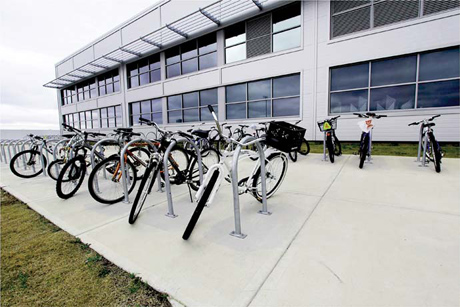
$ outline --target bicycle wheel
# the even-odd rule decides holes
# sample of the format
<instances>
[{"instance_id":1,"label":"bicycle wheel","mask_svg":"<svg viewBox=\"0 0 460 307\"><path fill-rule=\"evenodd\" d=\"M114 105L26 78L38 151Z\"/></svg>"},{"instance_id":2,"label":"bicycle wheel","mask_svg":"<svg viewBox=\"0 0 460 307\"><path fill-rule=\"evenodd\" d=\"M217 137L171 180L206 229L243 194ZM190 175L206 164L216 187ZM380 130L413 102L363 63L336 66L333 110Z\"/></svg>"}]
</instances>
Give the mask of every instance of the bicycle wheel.
<instances>
[{"instance_id":1,"label":"bicycle wheel","mask_svg":"<svg viewBox=\"0 0 460 307\"><path fill-rule=\"evenodd\" d=\"M42 167L41 160L41 156L39 151L33 150L26 150L16 154L10 161L10 169L12 173L19 177L24 178L32 178L37 176L42 173L44 168L46 168L47 162L46 157L43 157L44 161L44 167Z\"/></svg>"},{"instance_id":2,"label":"bicycle wheel","mask_svg":"<svg viewBox=\"0 0 460 307\"><path fill-rule=\"evenodd\" d=\"M65 160L63 159L58 159L53 161L48 165L47 172L50 178L54 179L52 180L57 180L61 169L64 164L65 164Z\"/></svg>"},{"instance_id":3,"label":"bicycle wheel","mask_svg":"<svg viewBox=\"0 0 460 307\"><path fill-rule=\"evenodd\" d=\"M276 152L269 155L266 159L266 195L269 199L278 189L281 185L284 179L287 172L288 162L286 155L279 152ZM253 176L251 194L260 202L262 202L262 196L261 173L261 167L259 166Z\"/></svg>"},{"instance_id":4,"label":"bicycle wheel","mask_svg":"<svg viewBox=\"0 0 460 307\"><path fill-rule=\"evenodd\" d=\"M367 133L361 142L359 154L360 152L360 157L359 168L362 169L366 158L368 153L369 147L368 149L369 143L369 137Z\"/></svg>"},{"instance_id":5,"label":"bicycle wheel","mask_svg":"<svg viewBox=\"0 0 460 307\"><path fill-rule=\"evenodd\" d=\"M292 161L295 162L297 161L297 155L298 157L297 152L298 151L291 151L290 153L289 151L289 156Z\"/></svg>"},{"instance_id":6,"label":"bicycle wheel","mask_svg":"<svg viewBox=\"0 0 460 307\"><path fill-rule=\"evenodd\" d=\"M168 168L169 180L171 184L179 184L183 182L178 173L178 169L182 174L185 174L189 166L190 160L189 162L189 157L185 150L181 148L176 146L171 151L168 158ZM165 179L164 174L164 170L160 173L163 180ZM172 164L173 162L176 167L175 169Z\"/></svg>"},{"instance_id":7,"label":"bicycle wheel","mask_svg":"<svg viewBox=\"0 0 460 307\"><path fill-rule=\"evenodd\" d=\"M106 204L113 204L123 200L124 196L122 173L119 156L112 156L103 160L94 167L88 179L88 187L90 195L98 202ZM136 184L137 177L136 176L136 169L129 159L127 162L128 188L128 195L133 190Z\"/></svg>"},{"instance_id":8,"label":"bicycle wheel","mask_svg":"<svg viewBox=\"0 0 460 307\"><path fill-rule=\"evenodd\" d=\"M331 163L334 163L335 153L334 146L331 135L329 134L327 137L326 142L326 146L328 150L328 152L329 158Z\"/></svg>"},{"instance_id":9,"label":"bicycle wheel","mask_svg":"<svg viewBox=\"0 0 460 307\"><path fill-rule=\"evenodd\" d=\"M333 137L334 149L334 153L336 156L340 156L342 153L341 143L340 142L336 135L334 133Z\"/></svg>"},{"instance_id":10,"label":"bicycle wheel","mask_svg":"<svg viewBox=\"0 0 460 307\"><path fill-rule=\"evenodd\" d=\"M310 151L310 145L306 139L304 138L298 151L301 155L308 155Z\"/></svg>"},{"instance_id":11,"label":"bicycle wheel","mask_svg":"<svg viewBox=\"0 0 460 307\"><path fill-rule=\"evenodd\" d=\"M145 148L140 147L136 147L129 151L134 155L134 157L130 156L128 156L129 161L130 161L135 168L136 172L136 179L138 180L142 179L142 177L149 162L150 156L150 152ZM140 162L141 160L145 165L145 166Z\"/></svg>"},{"instance_id":12,"label":"bicycle wheel","mask_svg":"<svg viewBox=\"0 0 460 307\"><path fill-rule=\"evenodd\" d=\"M441 172L441 157L442 157L439 145L436 140L433 133L431 132L428 133L428 134L430 145L431 154L435 168L435 169L437 173Z\"/></svg>"},{"instance_id":13,"label":"bicycle wheel","mask_svg":"<svg viewBox=\"0 0 460 307\"><path fill-rule=\"evenodd\" d=\"M158 172L160 168L157 160L153 160L147 167L145 171L137 193L131 209L128 221L131 225L136 221L140 213L144 203L157 177Z\"/></svg>"},{"instance_id":14,"label":"bicycle wheel","mask_svg":"<svg viewBox=\"0 0 460 307\"><path fill-rule=\"evenodd\" d=\"M183 234L182 239L187 240L190 236L207 202L207 201L213 190L219 175L219 171L217 168L212 175L199 200L196 208Z\"/></svg>"},{"instance_id":15,"label":"bicycle wheel","mask_svg":"<svg viewBox=\"0 0 460 307\"><path fill-rule=\"evenodd\" d=\"M205 176L209 168L213 165L219 163L220 159L219 153L213 148L209 148L201 152L202 165L203 177ZM196 192L199 188L200 184L199 179L199 175L198 162L197 157L194 157L191 163L190 162L190 167L188 173L188 179L190 183L190 187Z\"/></svg>"},{"instance_id":16,"label":"bicycle wheel","mask_svg":"<svg viewBox=\"0 0 460 307\"><path fill-rule=\"evenodd\" d=\"M60 173L57 180L56 191L58 196L63 199L67 199L73 196L77 192L81 185L84 179L86 172L86 162L83 156L79 155L70 160L65 164Z\"/></svg>"}]
</instances>

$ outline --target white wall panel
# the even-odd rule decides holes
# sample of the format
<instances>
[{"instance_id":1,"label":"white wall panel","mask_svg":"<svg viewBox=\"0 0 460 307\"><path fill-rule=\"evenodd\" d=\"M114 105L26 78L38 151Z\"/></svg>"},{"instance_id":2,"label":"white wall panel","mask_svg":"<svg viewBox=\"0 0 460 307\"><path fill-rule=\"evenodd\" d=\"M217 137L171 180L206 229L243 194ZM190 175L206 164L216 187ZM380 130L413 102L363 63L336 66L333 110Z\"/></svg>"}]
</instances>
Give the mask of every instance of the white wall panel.
<instances>
[{"instance_id":1,"label":"white wall panel","mask_svg":"<svg viewBox=\"0 0 460 307\"><path fill-rule=\"evenodd\" d=\"M98 107L99 108L122 104L124 102L124 98L122 93L118 93L116 94L105 96L103 96L97 99Z\"/></svg>"},{"instance_id":2,"label":"white wall panel","mask_svg":"<svg viewBox=\"0 0 460 307\"><path fill-rule=\"evenodd\" d=\"M188 76L186 75L181 78L168 81L164 82L164 94L167 96L175 94L182 93L219 86L219 72L218 69L206 72Z\"/></svg>"},{"instance_id":3,"label":"white wall panel","mask_svg":"<svg viewBox=\"0 0 460 307\"><path fill-rule=\"evenodd\" d=\"M124 45L131 42L160 28L160 9L156 9L140 18L122 29L122 44Z\"/></svg>"},{"instance_id":4,"label":"white wall panel","mask_svg":"<svg viewBox=\"0 0 460 307\"><path fill-rule=\"evenodd\" d=\"M72 113L77 112L77 108L76 104L73 104L69 105L61 106L61 110L62 114L61 115L69 114Z\"/></svg>"},{"instance_id":5,"label":"white wall panel","mask_svg":"<svg viewBox=\"0 0 460 307\"><path fill-rule=\"evenodd\" d=\"M77 68L82 66L93 60L94 60L94 56L93 47L91 47L87 49L78 54L74 57L74 62L75 68Z\"/></svg>"},{"instance_id":6,"label":"white wall panel","mask_svg":"<svg viewBox=\"0 0 460 307\"><path fill-rule=\"evenodd\" d=\"M77 110L80 111L90 110L98 108L98 106L97 99L94 99L90 100L75 104L77 105Z\"/></svg>"},{"instance_id":7,"label":"white wall panel","mask_svg":"<svg viewBox=\"0 0 460 307\"><path fill-rule=\"evenodd\" d=\"M111 35L94 45L95 53L95 57L98 58L122 46L121 41L120 31L117 31Z\"/></svg>"},{"instance_id":8,"label":"white wall panel","mask_svg":"<svg viewBox=\"0 0 460 307\"><path fill-rule=\"evenodd\" d=\"M161 97L163 96L163 88L162 84L153 84L155 85L144 86L146 87L135 88L131 89L126 92L126 99L127 103L150 99Z\"/></svg>"},{"instance_id":9,"label":"white wall panel","mask_svg":"<svg viewBox=\"0 0 460 307\"><path fill-rule=\"evenodd\" d=\"M57 77L59 77L73 70L73 64L72 59L70 59L66 61L57 66Z\"/></svg>"}]
</instances>

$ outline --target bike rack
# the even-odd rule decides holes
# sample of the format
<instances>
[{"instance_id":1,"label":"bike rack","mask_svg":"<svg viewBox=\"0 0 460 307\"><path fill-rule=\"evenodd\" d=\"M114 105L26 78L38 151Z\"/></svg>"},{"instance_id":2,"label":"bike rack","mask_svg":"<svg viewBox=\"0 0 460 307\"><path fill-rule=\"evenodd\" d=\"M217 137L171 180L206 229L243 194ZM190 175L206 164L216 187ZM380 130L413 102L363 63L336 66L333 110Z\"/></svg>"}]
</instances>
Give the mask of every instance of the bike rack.
<instances>
[{"instance_id":1,"label":"bike rack","mask_svg":"<svg viewBox=\"0 0 460 307\"><path fill-rule=\"evenodd\" d=\"M53 158L55 162L58 158L57 159L57 154L58 146L62 144L67 143L71 140L69 139L63 139L59 141L54 145L53 152ZM56 173L59 174L60 172L60 167L58 163L55 164Z\"/></svg>"},{"instance_id":2,"label":"bike rack","mask_svg":"<svg viewBox=\"0 0 460 307\"><path fill-rule=\"evenodd\" d=\"M426 159L427 148L428 144L428 133L425 133L425 135L423 138L423 122L421 125L420 134L419 149L418 147L419 154L423 146L423 154L420 167L428 167ZM418 156L418 160L420 163L420 156Z\"/></svg>"},{"instance_id":3,"label":"bike rack","mask_svg":"<svg viewBox=\"0 0 460 307\"><path fill-rule=\"evenodd\" d=\"M241 145L238 145L233 156L231 177L232 177L233 202L234 204L234 212L235 230L229 234L238 238L243 239L247 236L241 232L241 217L239 200L238 183L238 164L239 156L241 152L243 146L251 141L257 139L253 136L247 136L240 141ZM266 195L266 177L265 160L265 156L263 148L259 142L255 142L256 146L257 146L260 160L261 174L262 196L262 210L259 211L260 214L270 215L272 214L268 210Z\"/></svg>"},{"instance_id":4,"label":"bike rack","mask_svg":"<svg viewBox=\"0 0 460 307\"><path fill-rule=\"evenodd\" d=\"M155 153L159 151L157 148L150 140L142 138L140 138L132 140L125 145L121 151L120 156L120 162L122 173L122 182L124 193L124 198L123 203L129 204L128 183L129 180L127 174L127 170L124 157L129 146L130 146L134 143L140 142L144 142L153 149ZM161 181L157 181L159 182L157 183L161 185ZM158 178L160 175L158 171L158 173Z\"/></svg>"},{"instance_id":5,"label":"bike rack","mask_svg":"<svg viewBox=\"0 0 460 307\"><path fill-rule=\"evenodd\" d=\"M99 147L100 148L99 152L102 152L102 146L104 143L107 144L112 144L119 145L119 141L117 139L113 138L104 138L95 143L91 150L90 157L91 164L93 171L96 165L95 156L96 149ZM99 187L98 185L97 176L94 176L96 192L100 193ZM106 178L106 174L104 169L104 178Z\"/></svg>"},{"instance_id":6,"label":"bike rack","mask_svg":"<svg viewBox=\"0 0 460 307\"><path fill-rule=\"evenodd\" d=\"M6 164L8 164L8 161L5 149L5 147L7 144L8 140L2 140L0 144L1 146L1 153L3 157L3 162Z\"/></svg>"},{"instance_id":7,"label":"bike rack","mask_svg":"<svg viewBox=\"0 0 460 307\"><path fill-rule=\"evenodd\" d=\"M184 142L192 145L196 152L198 161L198 166L200 181L200 186L203 182L203 175L201 155L200 151L197 145L193 141L188 139L189 138L181 137L176 139L172 139L171 142L165 152L163 161L164 165L165 186L168 203L168 213L165 215L172 218L178 217L174 213L173 203L172 198L170 182L168 168L168 160L167 158L175 145L180 142L180 143Z\"/></svg>"},{"instance_id":8,"label":"bike rack","mask_svg":"<svg viewBox=\"0 0 460 307\"><path fill-rule=\"evenodd\" d=\"M322 161L328 161L327 155L326 152L326 148L327 132L329 131L324 131L323 134L324 134L323 141L323 157Z\"/></svg>"},{"instance_id":9,"label":"bike rack","mask_svg":"<svg viewBox=\"0 0 460 307\"><path fill-rule=\"evenodd\" d=\"M372 128L369 132L369 144L368 155L367 162L372 164L371 160L372 160L371 156L372 152L372 133L373 129Z\"/></svg>"}]
</instances>

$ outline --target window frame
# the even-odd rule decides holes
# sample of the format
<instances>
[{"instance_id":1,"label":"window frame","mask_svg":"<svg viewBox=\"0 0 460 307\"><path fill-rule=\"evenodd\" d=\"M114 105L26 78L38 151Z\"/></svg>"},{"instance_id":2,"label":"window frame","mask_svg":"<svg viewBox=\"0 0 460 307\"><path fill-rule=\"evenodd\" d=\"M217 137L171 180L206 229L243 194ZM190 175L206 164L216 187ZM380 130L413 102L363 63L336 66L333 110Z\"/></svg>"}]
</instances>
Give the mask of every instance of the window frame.
<instances>
[{"instance_id":1,"label":"window frame","mask_svg":"<svg viewBox=\"0 0 460 307\"><path fill-rule=\"evenodd\" d=\"M161 123L156 123L162 126L163 122L163 110L162 99L161 97L159 98L154 98L131 102L128 104L129 122L129 127L137 126L141 126L145 124L141 123L138 123L134 124L134 119L133 121L134 116L132 112L132 105L135 104L139 104L139 108L140 112L139 116L146 115L148 114L150 119L153 119L153 114L160 114L161 116ZM153 111L153 109L152 105L154 100L159 100L161 104L161 111ZM145 101L149 101L150 105L150 112L143 112L142 109L142 102L144 102Z\"/></svg>"},{"instance_id":2,"label":"window frame","mask_svg":"<svg viewBox=\"0 0 460 307\"><path fill-rule=\"evenodd\" d=\"M123 125L122 120L122 110L121 105L116 105L100 108L87 110L65 114L63 116L63 122L75 128L84 130L105 129L120 127ZM108 109L112 107L114 111L113 116L109 116ZM111 127L109 119L112 119L113 117L115 125ZM104 127L102 126L102 120L106 120L108 126ZM101 113L104 109L107 115L108 116L101 116ZM98 118L93 117L93 112L97 112ZM120 115L117 114L117 107L121 108L120 109ZM98 127L95 127L94 122L98 122ZM75 116L78 116L78 121L75 121ZM88 111L91 117L88 120ZM118 123L118 118L120 118L120 126ZM82 120L82 112L84 117ZM72 120L70 123L70 118ZM87 124L90 123L90 125Z\"/></svg>"},{"instance_id":3,"label":"window frame","mask_svg":"<svg viewBox=\"0 0 460 307\"><path fill-rule=\"evenodd\" d=\"M145 86L149 84L153 84L162 81L161 68L161 57L159 52L154 54L150 55L139 60L126 64L127 88L130 89ZM145 84L140 85L140 76L147 73L149 82ZM147 65L148 69L144 72L140 72L140 65L143 61L147 61ZM160 76L159 80L152 81L151 74L159 70ZM131 72L133 69L129 67L136 65L137 74L131 76ZM137 78L138 86L132 86L131 79L135 77ZM150 66L155 63L159 63L159 67L151 69ZM150 60L158 58L158 61L152 61Z\"/></svg>"},{"instance_id":4,"label":"window frame","mask_svg":"<svg viewBox=\"0 0 460 307\"><path fill-rule=\"evenodd\" d=\"M216 100L215 104L211 104L211 106L215 107L215 110L218 111L218 106L219 102L218 101L219 97L218 90L219 87L211 87L213 88L202 89L204 90L193 91L174 95L166 96L166 112L167 124L184 124L204 122L212 122L214 119L204 120L202 119L201 110L206 109L208 105L202 105L202 92L206 91L215 90L216 92ZM198 95L198 102L197 106L188 107L184 107L184 95L190 94L197 93ZM184 111L188 110L197 110L198 114L198 121L184 121ZM173 97L176 96L180 96L181 100L181 107L174 109L169 109L168 101L169 97ZM169 121L169 112L178 112L181 111L181 117L182 121L174 123Z\"/></svg>"}]
</instances>

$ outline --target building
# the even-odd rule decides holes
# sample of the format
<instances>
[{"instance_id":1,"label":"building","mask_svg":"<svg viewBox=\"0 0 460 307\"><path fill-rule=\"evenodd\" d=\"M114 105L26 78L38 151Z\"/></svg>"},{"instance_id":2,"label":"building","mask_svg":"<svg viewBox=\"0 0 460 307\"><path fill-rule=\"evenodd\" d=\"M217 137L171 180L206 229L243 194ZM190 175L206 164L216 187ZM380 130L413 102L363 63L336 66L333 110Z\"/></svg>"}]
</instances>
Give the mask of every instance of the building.
<instances>
[{"instance_id":1,"label":"building","mask_svg":"<svg viewBox=\"0 0 460 307\"><path fill-rule=\"evenodd\" d=\"M138 116L151 118L171 130L183 129L203 121L213 124L206 105L210 104L216 107L221 122L235 123L260 122L271 118L293 122L302 120L299 125L307 128L306 139L320 141L323 137L316 123L329 116L340 115L337 134L341 140L359 140L358 118L352 112L373 111L389 116L376 122L374 141L418 141L418 127L407 127L408 123L436 114L442 115L436 122L436 135L439 141L460 141L459 63L460 27L460 0L407 0L313 1L245 0L197 1L163 0L56 64L56 78L44 86L56 88L61 120L80 128L108 131L117 126L132 126L141 131L150 128L138 124Z\"/></svg>"}]
</instances>

